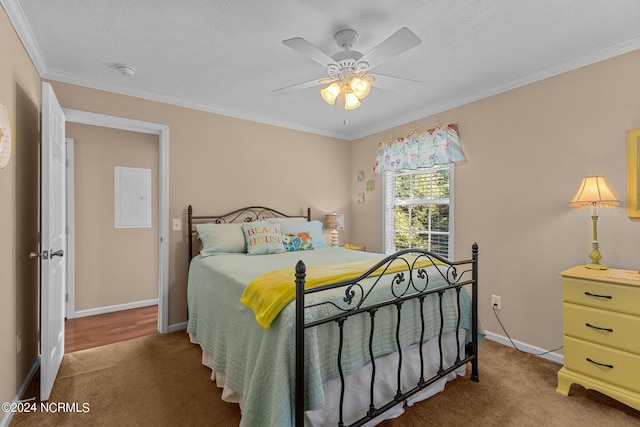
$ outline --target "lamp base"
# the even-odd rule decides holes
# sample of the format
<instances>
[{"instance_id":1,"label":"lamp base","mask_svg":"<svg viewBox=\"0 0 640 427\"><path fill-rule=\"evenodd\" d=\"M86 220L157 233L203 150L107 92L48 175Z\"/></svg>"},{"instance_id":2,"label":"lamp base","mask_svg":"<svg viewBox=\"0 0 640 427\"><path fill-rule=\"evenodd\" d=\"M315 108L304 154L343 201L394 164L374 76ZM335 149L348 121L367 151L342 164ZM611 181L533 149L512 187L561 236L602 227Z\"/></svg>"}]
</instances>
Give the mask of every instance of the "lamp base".
<instances>
[{"instance_id":1,"label":"lamp base","mask_svg":"<svg viewBox=\"0 0 640 427\"><path fill-rule=\"evenodd\" d=\"M331 246L334 247L339 247L339 235L338 231L334 229L331 233Z\"/></svg>"},{"instance_id":2,"label":"lamp base","mask_svg":"<svg viewBox=\"0 0 640 427\"><path fill-rule=\"evenodd\" d=\"M593 263L585 265L585 268L597 270L605 270L608 268L605 265L597 263Z\"/></svg>"}]
</instances>

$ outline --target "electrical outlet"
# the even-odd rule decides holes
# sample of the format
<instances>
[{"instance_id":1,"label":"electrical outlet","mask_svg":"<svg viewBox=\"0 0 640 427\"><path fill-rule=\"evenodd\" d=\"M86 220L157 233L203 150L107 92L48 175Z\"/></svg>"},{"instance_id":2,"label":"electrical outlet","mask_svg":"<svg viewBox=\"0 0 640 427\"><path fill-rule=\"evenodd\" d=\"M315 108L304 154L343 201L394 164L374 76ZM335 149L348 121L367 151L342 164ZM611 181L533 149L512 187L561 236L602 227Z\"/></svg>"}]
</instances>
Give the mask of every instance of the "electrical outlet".
<instances>
[{"instance_id":1,"label":"electrical outlet","mask_svg":"<svg viewBox=\"0 0 640 427\"><path fill-rule=\"evenodd\" d=\"M181 219L173 219L173 225L172 230L175 231L181 231Z\"/></svg>"},{"instance_id":2,"label":"electrical outlet","mask_svg":"<svg viewBox=\"0 0 640 427\"><path fill-rule=\"evenodd\" d=\"M17 354L20 354L22 346L22 338L21 340L22 331L18 332L16 339L16 348Z\"/></svg>"},{"instance_id":3,"label":"electrical outlet","mask_svg":"<svg viewBox=\"0 0 640 427\"><path fill-rule=\"evenodd\" d=\"M499 310L501 309L501 298L500 296L492 295L491 298L491 304L492 308L494 307Z\"/></svg>"}]
</instances>

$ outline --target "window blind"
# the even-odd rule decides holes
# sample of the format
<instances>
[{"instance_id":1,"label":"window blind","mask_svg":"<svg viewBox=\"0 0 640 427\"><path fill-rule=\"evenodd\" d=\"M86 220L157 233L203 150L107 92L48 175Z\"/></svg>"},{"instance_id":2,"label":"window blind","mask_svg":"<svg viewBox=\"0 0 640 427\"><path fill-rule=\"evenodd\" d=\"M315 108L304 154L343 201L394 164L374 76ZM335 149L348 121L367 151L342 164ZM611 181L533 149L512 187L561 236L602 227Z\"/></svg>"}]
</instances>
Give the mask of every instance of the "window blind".
<instances>
[{"instance_id":1,"label":"window blind","mask_svg":"<svg viewBox=\"0 0 640 427\"><path fill-rule=\"evenodd\" d=\"M451 258L453 254L453 247L452 243L453 227L452 221L453 215L452 197L453 183L453 165L446 165L425 169L393 172L387 170L383 175L383 241L384 252L389 254L405 248L418 247L429 250L447 258Z\"/></svg>"}]
</instances>

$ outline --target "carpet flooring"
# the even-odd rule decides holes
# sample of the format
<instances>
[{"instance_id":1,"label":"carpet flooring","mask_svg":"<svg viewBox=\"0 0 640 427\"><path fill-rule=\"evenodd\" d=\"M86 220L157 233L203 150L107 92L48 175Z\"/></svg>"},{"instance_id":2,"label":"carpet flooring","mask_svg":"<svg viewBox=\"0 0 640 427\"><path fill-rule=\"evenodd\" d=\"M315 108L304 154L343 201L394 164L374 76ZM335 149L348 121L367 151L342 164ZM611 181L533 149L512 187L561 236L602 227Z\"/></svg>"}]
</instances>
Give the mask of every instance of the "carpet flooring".
<instances>
[{"instance_id":1,"label":"carpet flooring","mask_svg":"<svg viewBox=\"0 0 640 427\"><path fill-rule=\"evenodd\" d=\"M210 380L210 370L202 365L200 348L190 343L186 333L182 331L163 335L158 334L65 355L50 400L54 412L15 413L11 426L237 426L241 418L238 405L222 402L220 389ZM485 339L479 346L479 362L480 382L472 383L466 375L448 383L444 392L411 407L399 418L381 423L382 427L417 426L640 426L640 412L599 393L573 384L568 398L556 393L558 364Z\"/></svg>"}]
</instances>

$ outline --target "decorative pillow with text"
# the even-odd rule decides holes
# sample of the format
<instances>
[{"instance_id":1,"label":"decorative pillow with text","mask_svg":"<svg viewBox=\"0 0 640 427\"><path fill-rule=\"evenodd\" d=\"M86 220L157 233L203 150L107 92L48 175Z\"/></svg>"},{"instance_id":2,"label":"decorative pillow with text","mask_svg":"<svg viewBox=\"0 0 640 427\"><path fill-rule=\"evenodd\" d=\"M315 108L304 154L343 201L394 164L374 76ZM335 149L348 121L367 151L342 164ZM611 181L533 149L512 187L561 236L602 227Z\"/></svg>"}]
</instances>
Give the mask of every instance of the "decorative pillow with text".
<instances>
[{"instance_id":1,"label":"decorative pillow with text","mask_svg":"<svg viewBox=\"0 0 640 427\"><path fill-rule=\"evenodd\" d=\"M247 248L248 255L257 255L283 253L285 250L279 224L272 223L264 221L258 221L256 222L248 222L242 223L242 227Z\"/></svg>"}]
</instances>

